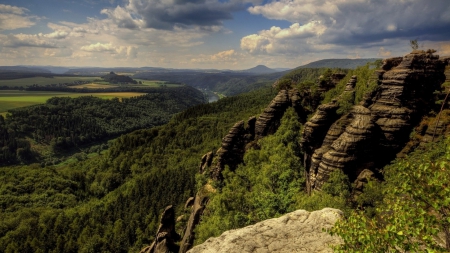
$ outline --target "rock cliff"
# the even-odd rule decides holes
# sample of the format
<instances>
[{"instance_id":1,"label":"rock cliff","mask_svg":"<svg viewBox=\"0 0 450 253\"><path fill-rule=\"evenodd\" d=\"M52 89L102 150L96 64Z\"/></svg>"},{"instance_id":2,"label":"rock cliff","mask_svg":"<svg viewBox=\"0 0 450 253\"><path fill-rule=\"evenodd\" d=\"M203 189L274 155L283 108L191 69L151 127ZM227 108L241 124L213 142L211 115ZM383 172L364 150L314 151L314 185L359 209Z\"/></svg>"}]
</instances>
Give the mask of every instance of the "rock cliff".
<instances>
[{"instance_id":1,"label":"rock cliff","mask_svg":"<svg viewBox=\"0 0 450 253\"><path fill-rule=\"evenodd\" d=\"M242 162L246 150L253 147L258 147L257 140L276 132L284 113L288 107L294 107L304 125L302 133L301 145L304 156L303 160L306 173L306 186L308 191L320 190L333 171L342 170L355 184L354 197L363 191L364 186L369 180L380 176L378 170L396 157L413 149L417 143L405 148L413 129L417 132L422 143L434 141L435 137L450 132L450 110L443 110L436 116L431 116L430 111L439 112L439 107L435 106L436 90L442 90L440 100L450 91L450 58L441 59L431 51L422 51L416 50L408 55L384 60L382 67L373 74L369 82L377 84L377 88L366 94L358 105L353 105L355 98L355 86L359 77L351 76L342 93L329 103L318 106L310 119L305 123L308 110L303 108L306 92L295 89L281 90L259 117L250 117L247 122L241 121L236 123L222 140L221 146L215 153L209 152L202 157L199 169L200 173L207 174L211 180L222 181L222 170L227 166L234 171ZM329 217L330 213L340 213L335 210L325 209L319 212L298 211L279 218L270 220L239 230L229 231L194 248L190 252L289 252L328 252L327 243L339 243L338 239L325 236L311 224L318 222L326 227L335 223L319 220L318 216ZM208 202L207 184L195 197L189 199L190 213L187 226L184 231L179 252L184 253L192 247L195 236L194 230ZM165 234L158 231L156 240L148 250L155 249L160 245L171 245L178 237L169 232ZM331 81L318 85L324 93L344 77L342 73L331 77ZM325 243L316 243L312 238L323 238ZM343 106L349 106L350 110L342 110ZM444 105L450 103L444 100Z\"/></svg>"},{"instance_id":2,"label":"rock cliff","mask_svg":"<svg viewBox=\"0 0 450 253\"><path fill-rule=\"evenodd\" d=\"M310 121L305 124L302 143L305 153L305 163L309 176L309 188L319 190L322 184L326 182L331 172L339 169L349 176L350 180L355 180L364 169L375 170L382 167L394 158L405 145L413 128L434 106L434 91L441 89L441 84L445 81L444 69L447 62L441 59L431 51L420 51L416 50L402 58L394 58L385 60L381 70L376 72L374 77L379 85L378 89L367 95L359 105L353 106L350 112L338 118L336 112L340 99L344 97L348 98L353 90L354 76L348 83L342 95L333 102L320 106ZM440 123L444 126L445 122Z\"/></svg>"},{"instance_id":3,"label":"rock cliff","mask_svg":"<svg viewBox=\"0 0 450 253\"><path fill-rule=\"evenodd\" d=\"M340 210L328 208L319 211L309 212L303 210L299 210L289 213L277 218L266 220L256 224L239 229L224 232L223 234L216 238L211 238L188 251L190 253L203 253L256 252L278 252L282 253L301 252L307 253L316 252L333 252L329 245L335 245L341 243L340 237L333 237L323 230L331 228L337 220L341 218L343 214Z\"/></svg>"}]
</instances>

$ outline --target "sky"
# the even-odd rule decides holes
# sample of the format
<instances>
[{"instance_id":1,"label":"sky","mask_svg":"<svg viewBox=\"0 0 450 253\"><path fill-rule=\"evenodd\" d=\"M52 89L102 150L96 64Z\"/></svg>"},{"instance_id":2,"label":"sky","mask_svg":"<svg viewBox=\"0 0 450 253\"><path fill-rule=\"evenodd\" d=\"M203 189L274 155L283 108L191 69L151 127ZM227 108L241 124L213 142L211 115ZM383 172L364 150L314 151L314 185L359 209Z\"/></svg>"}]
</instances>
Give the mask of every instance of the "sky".
<instances>
[{"instance_id":1,"label":"sky","mask_svg":"<svg viewBox=\"0 0 450 253\"><path fill-rule=\"evenodd\" d=\"M440 56L450 55L450 0L0 0L0 65L34 65L116 67L153 67L201 69L246 69L261 64L274 68L293 68L316 60L334 58L385 58L404 55L412 50L408 41L417 39L421 49L434 48Z\"/></svg>"}]
</instances>

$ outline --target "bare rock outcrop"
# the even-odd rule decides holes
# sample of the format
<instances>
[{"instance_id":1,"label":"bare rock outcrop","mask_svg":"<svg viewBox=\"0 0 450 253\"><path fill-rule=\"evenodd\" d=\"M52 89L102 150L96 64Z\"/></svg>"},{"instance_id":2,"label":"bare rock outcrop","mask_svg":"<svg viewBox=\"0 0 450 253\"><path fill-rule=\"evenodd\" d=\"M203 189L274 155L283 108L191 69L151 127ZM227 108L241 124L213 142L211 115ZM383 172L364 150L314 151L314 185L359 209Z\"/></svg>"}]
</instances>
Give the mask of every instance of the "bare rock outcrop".
<instances>
[{"instance_id":1,"label":"bare rock outcrop","mask_svg":"<svg viewBox=\"0 0 450 253\"><path fill-rule=\"evenodd\" d=\"M281 253L302 252L306 253L315 252L334 252L329 246L342 243L341 238L332 236L322 230L330 229L343 214L340 210L328 208L319 211L309 212L302 210L298 210L280 217L263 221L259 223L239 229L227 231L218 237L210 239L188 251L190 253L203 253L256 252L277 252Z\"/></svg>"},{"instance_id":2,"label":"bare rock outcrop","mask_svg":"<svg viewBox=\"0 0 450 253\"><path fill-rule=\"evenodd\" d=\"M359 163L366 163L372 160L371 154L373 154L374 135L376 136L374 123L370 113L370 110L362 106L358 105L359 106L354 106L351 112L343 118L344 122L351 121L337 139L336 134L340 129L336 127L330 128L329 132L328 143L333 139L336 138L331 144L323 155L317 168L317 173L312 172L311 186L316 189L320 189L322 184L326 182L331 172L339 169L344 171L349 176L350 180L354 180L358 175L362 169Z\"/></svg>"},{"instance_id":3,"label":"bare rock outcrop","mask_svg":"<svg viewBox=\"0 0 450 253\"><path fill-rule=\"evenodd\" d=\"M162 214L161 218L160 225L157 231L155 241L149 246L141 250L140 253L159 253L178 252L179 246L174 243L180 240L180 235L176 233L175 228L175 213L174 209L171 205L166 207Z\"/></svg>"},{"instance_id":4,"label":"bare rock outcrop","mask_svg":"<svg viewBox=\"0 0 450 253\"><path fill-rule=\"evenodd\" d=\"M181 240L179 252L183 253L192 248L195 238L195 234L194 230L199 221L209 199L205 193L200 190L196 195L194 199L190 202L191 206L191 213L184 231L182 240Z\"/></svg>"},{"instance_id":5,"label":"bare rock outcrop","mask_svg":"<svg viewBox=\"0 0 450 253\"><path fill-rule=\"evenodd\" d=\"M371 81L375 81L380 86L372 92L365 95L361 103L353 107L349 114L343 115L339 119L335 113L341 99L351 99L356 77L352 77L347 84L343 94L336 98L336 102L320 106L310 121L305 124L303 135L302 145L305 152L305 163L309 177L309 188L320 190L321 186L329 177L330 173L336 170L341 170L348 175L351 181L357 180L359 174L366 169L372 170L383 166L393 159L398 152L404 147L414 126L418 124L421 118L429 112L434 105L434 91L439 89L445 79L444 70L446 63L431 51L421 51L417 50L401 58L386 59L380 71L376 71ZM444 131L445 121L441 124L440 132ZM327 111L323 108L331 108Z\"/></svg>"},{"instance_id":6,"label":"bare rock outcrop","mask_svg":"<svg viewBox=\"0 0 450 253\"><path fill-rule=\"evenodd\" d=\"M255 132L256 138L260 138L267 135L275 133L278 128L280 123L279 123L286 109L291 105L289 97L289 92L286 90L280 90L276 97L272 100L268 107L265 108L263 113L257 118L255 125Z\"/></svg>"}]
</instances>

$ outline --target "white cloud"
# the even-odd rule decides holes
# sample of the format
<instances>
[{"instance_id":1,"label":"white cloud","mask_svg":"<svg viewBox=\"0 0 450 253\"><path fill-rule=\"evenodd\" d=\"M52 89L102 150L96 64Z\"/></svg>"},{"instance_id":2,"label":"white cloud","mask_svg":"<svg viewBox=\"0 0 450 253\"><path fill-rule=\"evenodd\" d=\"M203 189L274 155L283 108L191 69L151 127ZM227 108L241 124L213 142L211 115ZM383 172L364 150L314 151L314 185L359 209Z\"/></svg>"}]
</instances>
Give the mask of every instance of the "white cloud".
<instances>
[{"instance_id":1,"label":"white cloud","mask_svg":"<svg viewBox=\"0 0 450 253\"><path fill-rule=\"evenodd\" d=\"M378 52L377 56L381 56L383 58L387 58L392 56L392 52L388 50L387 51L384 47L380 47L379 51Z\"/></svg>"},{"instance_id":2,"label":"white cloud","mask_svg":"<svg viewBox=\"0 0 450 253\"><path fill-rule=\"evenodd\" d=\"M319 21L328 28L322 37L322 42L347 45L355 45L382 40L388 38L412 38L419 37L423 39L441 40L450 39L448 28L450 24L450 5L448 0L435 0L431 2L427 0L380 0L376 1L368 0L281 0L270 2L264 5L250 7L248 10L251 14L263 16L270 19L285 20L295 23L305 24L314 21Z\"/></svg>"},{"instance_id":3,"label":"white cloud","mask_svg":"<svg viewBox=\"0 0 450 253\"><path fill-rule=\"evenodd\" d=\"M24 13L29 11L28 9L20 7L12 6L10 5L0 4L0 13L9 13L19 15L25 14Z\"/></svg>"},{"instance_id":4,"label":"white cloud","mask_svg":"<svg viewBox=\"0 0 450 253\"><path fill-rule=\"evenodd\" d=\"M53 31L55 32L51 32L53 33L42 35L48 38L55 39L62 39L66 38L69 34L68 32L64 31Z\"/></svg>"},{"instance_id":5,"label":"white cloud","mask_svg":"<svg viewBox=\"0 0 450 253\"><path fill-rule=\"evenodd\" d=\"M227 63L237 63L238 58L241 56L232 49L230 50L222 51L215 54L208 55L202 54L195 58L192 58L191 61L193 63L197 63L218 64Z\"/></svg>"},{"instance_id":6,"label":"white cloud","mask_svg":"<svg viewBox=\"0 0 450 253\"><path fill-rule=\"evenodd\" d=\"M22 47L29 47L50 48L57 48L57 47L56 43L54 43L45 39L44 36L38 35L21 34L23 33L19 34L15 34L17 35L10 34L5 36L5 35L1 36L2 38L1 42L0 42L2 46L7 47L17 48Z\"/></svg>"},{"instance_id":7,"label":"white cloud","mask_svg":"<svg viewBox=\"0 0 450 253\"><path fill-rule=\"evenodd\" d=\"M27 16L26 13L30 11L28 9L4 4L0 4L0 30L14 30L20 28L24 28L34 26L35 22L31 20L37 18L32 16Z\"/></svg>"},{"instance_id":8,"label":"white cloud","mask_svg":"<svg viewBox=\"0 0 450 253\"><path fill-rule=\"evenodd\" d=\"M101 10L101 14L104 14L108 16L114 23L118 25L118 27L132 29L139 29L144 24L143 20L137 18L135 19L132 17L130 11L123 8L119 6L118 6L114 9L105 9Z\"/></svg>"},{"instance_id":9,"label":"white cloud","mask_svg":"<svg viewBox=\"0 0 450 253\"><path fill-rule=\"evenodd\" d=\"M87 45L80 48L82 51L91 52L115 52L116 50L116 49L111 43L103 44L99 42L95 44L93 44Z\"/></svg>"},{"instance_id":10,"label":"white cloud","mask_svg":"<svg viewBox=\"0 0 450 253\"><path fill-rule=\"evenodd\" d=\"M264 30L256 34L249 35L241 39L241 49L245 50L251 53L256 53L260 52L265 53L288 53L294 50L297 50L302 47L304 48L308 47L310 49L314 47L314 42L328 29L319 21L312 21L304 25L297 23L292 24L289 28L283 29L279 27L271 27L270 30ZM300 45L299 40L305 40Z\"/></svg>"}]
</instances>

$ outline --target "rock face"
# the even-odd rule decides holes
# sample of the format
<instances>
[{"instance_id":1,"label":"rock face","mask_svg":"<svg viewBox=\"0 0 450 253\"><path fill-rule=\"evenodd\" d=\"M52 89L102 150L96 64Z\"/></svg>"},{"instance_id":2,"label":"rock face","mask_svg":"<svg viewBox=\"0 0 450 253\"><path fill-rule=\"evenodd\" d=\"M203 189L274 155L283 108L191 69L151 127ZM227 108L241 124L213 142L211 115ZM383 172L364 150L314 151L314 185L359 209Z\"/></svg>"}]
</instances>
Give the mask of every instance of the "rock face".
<instances>
[{"instance_id":1,"label":"rock face","mask_svg":"<svg viewBox=\"0 0 450 253\"><path fill-rule=\"evenodd\" d=\"M235 170L239 164L243 163L243 159L246 149L251 147L255 140L276 132L280 124L281 119L289 106L293 106L299 115L305 115L300 103L301 99L299 92L295 89L290 90L281 90L259 117L250 117L244 125L244 121L240 121L236 123L222 140L221 146L215 155L211 152L207 153L202 157L199 169L201 173L209 173L209 177L213 180L219 181L222 180L222 172L227 165L231 170ZM180 253L184 253L191 248L195 237L194 230L206 205L208 198L206 193L198 192L194 200L194 204L180 245Z\"/></svg>"},{"instance_id":2,"label":"rock face","mask_svg":"<svg viewBox=\"0 0 450 253\"><path fill-rule=\"evenodd\" d=\"M198 192L193 200L193 205L191 198L187 201L186 206L187 207L189 201L192 205L191 210L191 214L189 218L188 222L183 234L183 237L180 244L180 248L179 252L184 253L192 247L195 237L194 231L195 227L199 222L202 214L206 206L208 199L206 195L201 192Z\"/></svg>"},{"instance_id":3,"label":"rock face","mask_svg":"<svg viewBox=\"0 0 450 253\"><path fill-rule=\"evenodd\" d=\"M238 164L242 163L245 150L245 146L247 142L245 139L245 137L248 131L244 127L244 121L239 121L230 130L229 132L222 140L221 148L217 152L216 162L210 170L210 177L216 180L221 180L222 176L221 172L225 168L225 164L229 166L231 170L235 170Z\"/></svg>"},{"instance_id":4,"label":"rock face","mask_svg":"<svg viewBox=\"0 0 450 253\"><path fill-rule=\"evenodd\" d=\"M280 121L288 107L293 106L299 115L303 115L304 113L300 104L300 95L297 89L288 90L280 90L278 94L264 110L262 114L258 118L254 117L250 117L247 121L247 125L242 121L237 122L230 130L228 134L223 138L221 146L213 158L212 153L208 153L202 157L202 161L200 165L200 171L205 171L209 167L210 177L215 180L222 180L222 172L225 166L229 166L232 171L236 169L238 165L242 163L246 148L247 145L252 142L265 136L275 133L280 124Z\"/></svg>"},{"instance_id":5,"label":"rock face","mask_svg":"<svg viewBox=\"0 0 450 253\"><path fill-rule=\"evenodd\" d=\"M289 92L286 90L281 90L278 94L272 101L269 105L259 117L256 121L255 128L255 132L256 138L260 138L269 134L273 134L278 128L280 119L281 119L286 109L291 105L289 97Z\"/></svg>"},{"instance_id":6,"label":"rock face","mask_svg":"<svg viewBox=\"0 0 450 253\"><path fill-rule=\"evenodd\" d=\"M158 228L155 241L149 246L141 250L140 253L161 253L176 252L179 250L179 246L174 243L180 240L180 235L177 234L175 230L175 212L172 206L167 206L162 214L159 228Z\"/></svg>"},{"instance_id":7,"label":"rock face","mask_svg":"<svg viewBox=\"0 0 450 253\"><path fill-rule=\"evenodd\" d=\"M332 237L327 232L323 232L322 229L328 229L332 227L336 221L342 217L342 212L336 209L326 208L319 211L309 212L302 210L298 210L278 218L266 220L256 224L242 228L225 232L220 236L216 238L211 238L188 251L190 253L214 253L245 252L278 252L282 253L301 252L307 253L316 252L333 252L329 245L335 245L341 243L340 237Z\"/></svg>"},{"instance_id":8,"label":"rock face","mask_svg":"<svg viewBox=\"0 0 450 253\"><path fill-rule=\"evenodd\" d=\"M372 79L376 79L380 87L373 92L366 95L360 105L353 106L352 110L338 119L336 112L340 99L354 96L354 86L357 77L352 77L347 85L342 95L334 102L320 106L310 121L305 124L303 135L302 145L305 152L305 163L309 177L309 188L320 190L323 183L327 181L332 171L341 170L348 175L351 181L356 180L361 172L365 169L371 169L380 168L393 159L409 139L409 135L413 127L418 124L421 118L428 113L434 105L433 91L440 90L440 85L445 81L444 68L448 61L442 60L431 51L414 51L402 58L394 58L385 60L381 70L376 72ZM445 121L442 121L440 131L444 131Z\"/></svg>"}]
</instances>

